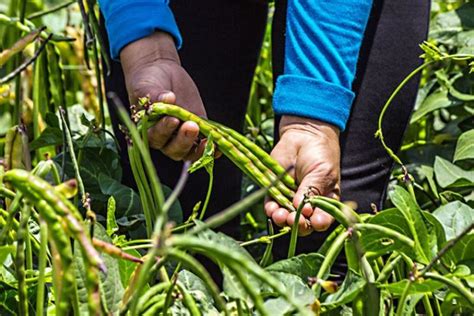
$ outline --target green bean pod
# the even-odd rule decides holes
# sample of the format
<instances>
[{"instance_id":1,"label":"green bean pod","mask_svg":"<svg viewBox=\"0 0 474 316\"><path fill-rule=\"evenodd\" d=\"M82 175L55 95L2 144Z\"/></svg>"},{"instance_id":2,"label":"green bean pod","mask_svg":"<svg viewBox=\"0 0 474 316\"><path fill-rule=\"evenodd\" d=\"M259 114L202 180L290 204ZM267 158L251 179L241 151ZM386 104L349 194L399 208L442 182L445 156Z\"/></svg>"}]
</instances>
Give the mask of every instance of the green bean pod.
<instances>
[{"instance_id":1,"label":"green bean pod","mask_svg":"<svg viewBox=\"0 0 474 316\"><path fill-rule=\"evenodd\" d=\"M11 227L12 228L5 232L5 237L6 241L8 244L12 244L17 238L17 232L19 228L19 224L17 220L13 219ZM6 219L8 218L8 212L0 208L0 229L6 228L8 224Z\"/></svg>"},{"instance_id":2,"label":"green bean pod","mask_svg":"<svg viewBox=\"0 0 474 316\"><path fill-rule=\"evenodd\" d=\"M250 150L266 167L274 172L289 189L295 190L298 188L293 177L291 177L283 167L267 153L249 139L243 135L232 129L224 125L217 122L211 121L212 124L216 126L221 130L228 133L231 137L241 143L242 145Z\"/></svg>"},{"instance_id":3,"label":"green bean pod","mask_svg":"<svg viewBox=\"0 0 474 316\"><path fill-rule=\"evenodd\" d=\"M191 315L192 316L201 316L201 313L198 307L194 298L182 284L178 281L176 284L180 293L182 294L183 298L183 303L184 305L188 310Z\"/></svg>"},{"instance_id":4,"label":"green bean pod","mask_svg":"<svg viewBox=\"0 0 474 316\"><path fill-rule=\"evenodd\" d=\"M193 121L198 124L201 133L206 136L211 134L220 151L222 152L245 173L260 186L265 187L270 187L269 192L270 196L278 203L289 210L294 211L294 207L290 200L294 194L290 189L277 179L275 187L271 187L273 182L267 176L273 171L265 172L265 168L261 163L257 163L257 167L254 162L260 160L249 150L245 150L245 153L239 151L246 146L234 145L239 142L233 142L228 139L232 136L223 135L219 128L214 126L210 123L194 114L187 111L177 106L161 103L157 103L152 105L148 112L151 120L155 120L162 115L168 115L176 117L184 121ZM143 111L136 113L136 118L139 119L146 113ZM266 152L266 160L273 160ZM282 187L286 195L281 191ZM252 156L253 160L250 158L247 156ZM264 153L260 148L259 150Z\"/></svg>"},{"instance_id":5,"label":"green bean pod","mask_svg":"<svg viewBox=\"0 0 474 316\"><path fill-rule=\"evenodd\" d=\"M18 283L18 292L19 302L18 307L19 315L28 315L28 307L26 278L25 265L25 239L29 237L27 231L28 220L30 216L30 206L25 205L21 214L21 218L19 228L17 232L17 242L15 263L16 267L16 272Z\"/></svg>"},{"instance_id":6,"label":"green bean pod","mask_svg":"<svg viewBox=\"0 0 474 316\"><path fill-rule=\"evenodd\" d=\"M274 172L272 169L265 166L261 159L255 153L240 142L230 134L227 134L226 130L221 128L222 125L216 125L216 129L218 129L220 134L228 141L234 145L238 151L239 151L251 160L254 165L274 184L276 188L282 192L290 201L294 198L295 192L282 182Z\"/></svg>"},{"instance_id":7,"label":"green bean pod","mask_svg":"<svg viewBox=\"0 0 474 316\"><path fill-rule=\"evenodd\" d=\"M66 224L67 230L71 236L79 242L81 250L84 254L84 258L92 265L97 267L103 271L107 270L104 264L98 253L93 246L87 231L84 227L79 213L75 207L63 196L56 191L54 187L44 180L33 175L23 170L12 170L5 173L4 180L11 183L14 187L22 192L36 206L39 202L43 201L53 209L55 213L63 218Z\"/></svg>"}]
</instances>

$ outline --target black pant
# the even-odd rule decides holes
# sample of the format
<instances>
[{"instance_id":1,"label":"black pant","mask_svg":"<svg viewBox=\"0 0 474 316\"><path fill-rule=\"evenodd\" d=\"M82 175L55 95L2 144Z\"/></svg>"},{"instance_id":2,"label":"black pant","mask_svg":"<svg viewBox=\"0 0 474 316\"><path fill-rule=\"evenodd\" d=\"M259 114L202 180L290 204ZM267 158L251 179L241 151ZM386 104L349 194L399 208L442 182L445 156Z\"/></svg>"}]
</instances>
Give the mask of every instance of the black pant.
<instances>
[{"instance_id":1,"label":"black pant","mask_svg":"<svg viewBox=\"0 0 474 316\"><path fill-rule=\"evenodd\" d=\"M419 64L421 51L418 46L427 36L430 0L374 0L372 12L364 38L353 88L356 98L346 130L341 136L342 160L342 199L356 201L360 212L369 212L371 203L381 206L392 165L392 161L374 136L381 107L399 82ZM182 64L197 84L209 117L237 130L241 130L250 87L266 24L267 4L262 0L173 0L171 5L184 39L183 47L180 52ZM240 199L241 173L228 159L216 160L214 188L208 214L217 212ZM393 103L386 116L384 131L387 143L393 148L399 148L414 102L419 81L415 78L403 90ZM273 27L273 62L275 79L283 71L286 0L277 1ZM208 178L204 171L191 176L180 199L187 216L197 200L204 199ZM154 150L153 155L160 179L167 185L173 187L183 164L172 161ZM105 78L107 90L116 92L126 105L128 101L120 63L114 62L111 75ZM315 251L328 234L316 233L299 241L298 252ZM127 154L123 151L124 184L134 187L133 178L128 163ZM117 128L117 115L112 106L110 110L116 134L123 148L127 148L124 140ZM236 236L240 222L236 218L222 229L229 234ZM279 250L275 255L281 257L286 255L286 246L282 244L273 248ZM288 243L285 239L277 243Z\"/></svg>"}]
</instances>

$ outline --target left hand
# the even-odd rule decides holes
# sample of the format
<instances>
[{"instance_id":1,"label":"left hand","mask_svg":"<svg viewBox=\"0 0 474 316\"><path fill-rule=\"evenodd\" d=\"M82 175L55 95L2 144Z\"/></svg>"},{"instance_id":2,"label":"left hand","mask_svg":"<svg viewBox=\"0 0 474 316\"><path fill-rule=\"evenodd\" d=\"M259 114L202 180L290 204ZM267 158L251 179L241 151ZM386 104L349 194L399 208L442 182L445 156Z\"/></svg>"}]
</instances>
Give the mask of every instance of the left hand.
<instances>
[{"instance_id":1,"label":"left hand","mask_svg":"<svg viewBox=\"0 0 474 316\"><path fill-rule=\"evenodd\" d=\"M337 127L321 121L293 116L283 116L280 125L280 139L271 154L284 168L294 167L290 172L299 186L293 200L293 203L296 209L306 194L310 191L325 196L338 199L340 195L340 156L339 131ZM326 231L335 219L331 216L318 208L314 209L307 203L303 208L299 221L299 235L308 235L313 231ZM291 212L281 207L274 200L267 200L265 204L265 211L268 217L272 218L275 224L280 226L293 225L295 218L296 212Z\"/></svg>"}]
</instances>

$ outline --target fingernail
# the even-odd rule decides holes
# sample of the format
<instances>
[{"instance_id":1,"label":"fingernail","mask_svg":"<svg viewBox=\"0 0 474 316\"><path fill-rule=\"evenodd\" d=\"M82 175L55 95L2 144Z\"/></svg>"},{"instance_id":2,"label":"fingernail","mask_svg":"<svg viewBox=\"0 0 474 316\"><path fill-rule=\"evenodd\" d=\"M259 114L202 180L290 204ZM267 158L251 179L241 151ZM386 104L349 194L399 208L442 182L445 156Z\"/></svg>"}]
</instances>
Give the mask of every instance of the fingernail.
<instances>
[{"instance_id":1,"label":"fingernail","mask_svg":"<svg viewBox=\"0 0 474 316\"><path fill-rule=\"evenodd\" d=\"M170 96L171 92L165 92L161 94L160 94L157 99L158 102L163 102Z\"/></svg>"}]
</instances>

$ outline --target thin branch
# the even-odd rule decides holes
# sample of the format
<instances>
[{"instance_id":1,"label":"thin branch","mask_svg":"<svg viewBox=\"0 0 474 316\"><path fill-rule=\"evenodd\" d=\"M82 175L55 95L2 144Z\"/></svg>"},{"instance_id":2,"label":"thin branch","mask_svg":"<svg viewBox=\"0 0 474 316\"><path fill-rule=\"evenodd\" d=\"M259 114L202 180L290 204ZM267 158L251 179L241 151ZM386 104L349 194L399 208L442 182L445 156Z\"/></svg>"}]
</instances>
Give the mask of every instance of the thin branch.
<instances>
[{"instance_id":1,"label":"thin branch","mask_svg":"<svg viewBox=\"0 0 474 316\"><path fill-rule=\"evenodd\" d=\"M73 4L77 1L75 0L71 0L71 1L61 4L54 6L48 9L42 11L36 12L28 16L28 20L31 20L39 18L49 14L52 13L56 12L64 8L66 8L72 4Z\"/></svg>"}]
</instances>

